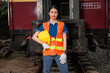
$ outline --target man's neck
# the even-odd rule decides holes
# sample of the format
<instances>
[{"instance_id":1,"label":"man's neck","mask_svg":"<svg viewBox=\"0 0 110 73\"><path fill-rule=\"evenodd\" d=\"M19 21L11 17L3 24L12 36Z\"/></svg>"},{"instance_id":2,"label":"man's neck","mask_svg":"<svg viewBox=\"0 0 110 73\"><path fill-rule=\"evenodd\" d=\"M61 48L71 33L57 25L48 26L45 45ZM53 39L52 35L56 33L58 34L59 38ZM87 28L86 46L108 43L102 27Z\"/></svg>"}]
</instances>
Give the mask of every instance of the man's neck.
<instances>
[{"instance_id":1,"label":"man's neck","mask_svg":"<svg viewBox=\"0 0 110 73\"><path fill-rule=\"evenodd\" d=\"M50 19L50 22L54 25L55 24L57 20L54 20Z\"/></svg>"}]
</instances>

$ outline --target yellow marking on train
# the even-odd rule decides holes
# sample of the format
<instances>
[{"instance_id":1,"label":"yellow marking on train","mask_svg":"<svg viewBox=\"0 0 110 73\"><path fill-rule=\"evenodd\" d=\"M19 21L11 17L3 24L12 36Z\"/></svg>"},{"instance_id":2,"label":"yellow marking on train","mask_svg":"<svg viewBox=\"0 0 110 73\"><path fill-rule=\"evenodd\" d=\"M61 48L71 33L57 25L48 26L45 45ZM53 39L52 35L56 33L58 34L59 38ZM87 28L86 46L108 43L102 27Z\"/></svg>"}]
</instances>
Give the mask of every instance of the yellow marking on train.
<instances>
[{"instance_id":1,"label":"yellow marking on train","mask_svg":"<svg viewBox=\"0 0 110 73\"><path fill-rule=\"evenodd\" d=\"M9 2L37 2L37 0L9 0Z\"/></svg>"},{"instance_id":2,"label":"yellow marking on train","mask_svg":"<svg viewBox=\"0 0 110 73\"><path fill-rule=\"evenodd\" d=\"M81 1L94 1L92 0L78 0ZM99 1L100 1L101 0L99 0Z\"/></svg>"}]
</instances>

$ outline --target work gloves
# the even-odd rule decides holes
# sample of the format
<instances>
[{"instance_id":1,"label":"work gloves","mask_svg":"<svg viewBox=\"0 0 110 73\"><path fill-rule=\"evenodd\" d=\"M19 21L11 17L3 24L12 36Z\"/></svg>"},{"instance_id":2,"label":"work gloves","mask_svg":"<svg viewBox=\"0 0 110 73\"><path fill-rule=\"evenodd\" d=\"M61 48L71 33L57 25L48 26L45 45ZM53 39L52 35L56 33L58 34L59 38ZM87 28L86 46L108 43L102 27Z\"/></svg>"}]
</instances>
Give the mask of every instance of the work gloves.
<instances>
[{"instance_id":1,"label":"work gloves","mask_svg":"<svg viewBox=\"0 0 110 73\"><path fill-rule=\"evenodd\" d=\"M42 44L42 45L44 49L49 49L50 47L45 43Z\"/></svg>"},{"instance_id":2,"label":"work gloves","mask_svg":"<svg viewBox=\"0 0 110 73\"><path fill-rule=\"evenodd\" d=\"M67 59L67 55L64 53L62 53L59 60L60 60L61 65L62 64L66 63Z\"/></svg>"},{"instance_id":3,"label":"work gloves","mask_svg":"<svg viewBox=\"0 0 110 73\"><path fill-rule=\"evenodd\" d=\"M66 53L62 53L59 60L60 60L61 65L62 64L66 63L67 59L67 57ZM42 44L42 45L44 49L49 49L50 47L45 43Z\"/></svg>"}]
</instances>

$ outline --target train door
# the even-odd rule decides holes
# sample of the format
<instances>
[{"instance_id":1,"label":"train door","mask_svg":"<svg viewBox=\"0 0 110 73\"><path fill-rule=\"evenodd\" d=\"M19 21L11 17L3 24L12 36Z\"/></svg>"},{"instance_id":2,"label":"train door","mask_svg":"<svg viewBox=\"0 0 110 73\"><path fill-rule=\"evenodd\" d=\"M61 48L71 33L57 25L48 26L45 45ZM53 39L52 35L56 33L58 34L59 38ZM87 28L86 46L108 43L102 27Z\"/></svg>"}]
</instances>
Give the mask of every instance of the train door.
<instances>
[{"instance_id":1,"label":"train door","mask_svg":"<svg viewBox=\"0 0 110 73\"><path fill-rule=\"evenodd\" d=\"M59 19L79 19L79 0L37 0L37 2L38 3L39 1L39 5L37 3L38 6L39 10L41 10L41 12L39 13L42 13L43 19L40 15L39 19L43 20L42 19L48 20L49 19L48 12L50 6L52 5L56 5L58 8L59 13L58 18ZM42 4L40 4L41 1ZM39 8L39 7L43 7L41 8ZM42 10L40 9L44 9Z\"/></svg>"}]
</instances>

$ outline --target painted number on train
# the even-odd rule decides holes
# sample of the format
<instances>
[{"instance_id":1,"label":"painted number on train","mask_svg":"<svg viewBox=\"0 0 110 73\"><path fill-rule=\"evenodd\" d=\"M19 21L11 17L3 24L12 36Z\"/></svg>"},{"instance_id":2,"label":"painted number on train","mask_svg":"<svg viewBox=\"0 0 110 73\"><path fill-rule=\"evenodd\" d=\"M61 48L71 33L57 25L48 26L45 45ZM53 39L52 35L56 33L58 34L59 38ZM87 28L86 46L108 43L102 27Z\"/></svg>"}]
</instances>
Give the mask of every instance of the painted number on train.
<instances>
[{"instance_id":1,"label":"painted number on train","mask_svg":"<svg viewBox=\"0 0 110 73\"><path fill-rule=\"evenodd\" d=\"M99 2L88 2L86 3L81 3L81 9L100 9L101 7L101 3Z\"/></svg>"}]
</instances>

